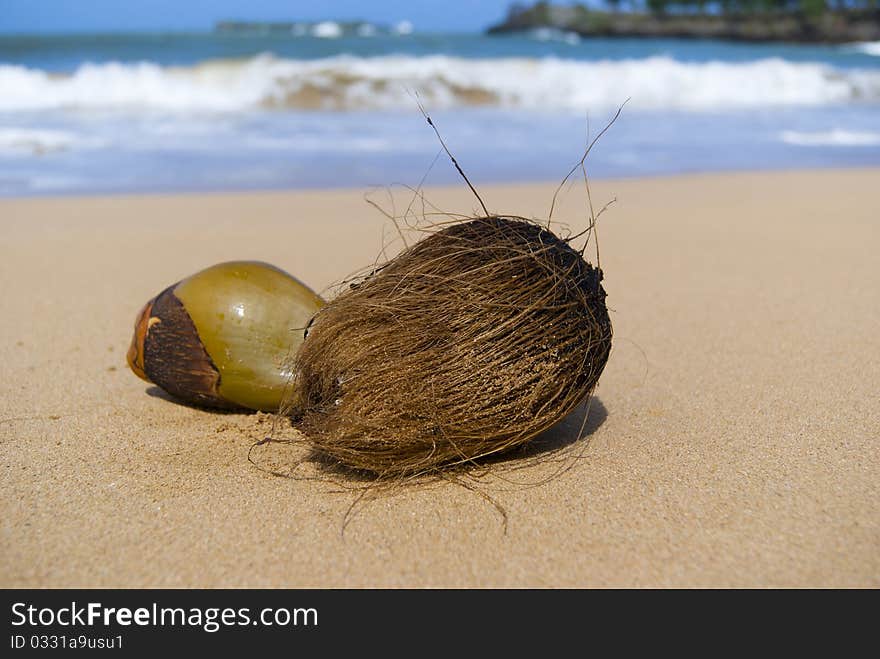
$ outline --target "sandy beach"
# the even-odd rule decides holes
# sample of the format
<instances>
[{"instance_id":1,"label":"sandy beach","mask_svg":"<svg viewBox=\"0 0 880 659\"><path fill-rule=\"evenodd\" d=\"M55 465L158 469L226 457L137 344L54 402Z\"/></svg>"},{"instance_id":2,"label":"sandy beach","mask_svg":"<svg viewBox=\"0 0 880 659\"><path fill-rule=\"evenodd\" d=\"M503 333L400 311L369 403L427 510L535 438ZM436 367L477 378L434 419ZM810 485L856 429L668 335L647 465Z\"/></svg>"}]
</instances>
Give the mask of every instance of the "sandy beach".
<instances>
[{"instance_id":1,"label":"sandy beach","mask_svg":"<svg viewBox=\"0 0 880 659\"><path fill-rule=\"evenodd\" d=\"M361 505L341 529L356 495L323 481L272 476L248 463L248 449L271 428L271 415L214 413L177 404L129 372L124 359L138 308L164 287L208 265L233 258L274 262L320 292L376 258L390 223L363 201L365 190L0 200L0 281L2 285L0 413L0 546L2 587L235 587L880 586L880 185L880 170L860 170L724 174L592 182L596 205L618 198L600 220L601 259L614 327L614 346L586 424L587 436L576 441L582 417L569 417L544 440L578 458L558 477L555 456L510 473L520 485L490 478L481 486L507 513L507 524L485 497L450 482L402 490ZM489 209L545 218L555 183L479 186ZM471 213L477 206L465 185L426 190L427 198L446 212ZM557 217L577 230L587 225L583 194L577 186L565 196ZM297 449L277 445L260 457L278 467L296 461Z\"/></svg>"}]
</instances>

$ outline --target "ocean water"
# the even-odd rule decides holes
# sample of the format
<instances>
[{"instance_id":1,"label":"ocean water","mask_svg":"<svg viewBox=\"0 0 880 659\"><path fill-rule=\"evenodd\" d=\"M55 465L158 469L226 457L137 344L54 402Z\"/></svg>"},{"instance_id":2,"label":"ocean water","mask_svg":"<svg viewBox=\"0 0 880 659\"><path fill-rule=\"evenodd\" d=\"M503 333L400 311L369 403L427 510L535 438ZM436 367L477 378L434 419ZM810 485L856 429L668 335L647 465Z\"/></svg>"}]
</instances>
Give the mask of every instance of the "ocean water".
<instances>
[{"instance_id":1,"label":"ocean water","mask_svg":"<svg viewBox=\"0 0 880 659\"><path fill-rule=\"evenodd\" d=\"M761 45L679 40L584 39L547 30L516 36L389 34L367 29L353 35L327 24L283 33L0 36L0 196L363 186L455 182L458 176L446 157L436 159L440 146L418 110L421 101L473 182L559 180L580 157L585 145L626 101L622 115L589 156L588 171L593 178L729 170L880 165L880 42L834 46Z\"/></svg>"}]
</instances>

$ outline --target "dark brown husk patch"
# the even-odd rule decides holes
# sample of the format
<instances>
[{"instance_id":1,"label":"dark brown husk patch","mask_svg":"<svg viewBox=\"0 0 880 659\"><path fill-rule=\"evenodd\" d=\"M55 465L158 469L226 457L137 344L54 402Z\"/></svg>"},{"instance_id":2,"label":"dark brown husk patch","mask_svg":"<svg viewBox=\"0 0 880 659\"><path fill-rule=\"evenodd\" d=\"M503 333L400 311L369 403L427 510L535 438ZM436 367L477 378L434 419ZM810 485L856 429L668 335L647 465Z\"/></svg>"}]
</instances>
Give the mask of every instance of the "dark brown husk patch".
<instances>
[{"instance_id":1,"label":"dark brown husk patch","mask_svg":"<svg viewBox=\"0 0 880 659\"><path fill-rule=\"evenodd\" d=\"M428 236L337 297L318 313L294 362L296 397L287 408L320 457L385 478L406 478L473 461L520 446L562 419L592 392L609 356L612 335L600 270L587 263L579 252L541 225L519 218L485 217L452 225Z\"/></svg>"}]
</instances>

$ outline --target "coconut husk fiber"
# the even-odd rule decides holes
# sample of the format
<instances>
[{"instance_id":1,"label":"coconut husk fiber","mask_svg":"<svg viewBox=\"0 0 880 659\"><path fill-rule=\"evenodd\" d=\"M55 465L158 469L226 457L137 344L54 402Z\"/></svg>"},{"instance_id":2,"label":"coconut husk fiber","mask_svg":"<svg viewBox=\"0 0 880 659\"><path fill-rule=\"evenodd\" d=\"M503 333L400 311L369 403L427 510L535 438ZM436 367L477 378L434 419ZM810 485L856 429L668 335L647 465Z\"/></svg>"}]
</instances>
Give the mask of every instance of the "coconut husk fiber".
<instances>
[{"instance_id":1,"label":"coconut husk fiber","mask_svg":"<svg viewBox=\"0 0 880 659\"><path fill-rule=\"evenodd\" d=\"M581 253L543 226L523 218L490 216L453 224L433 232L336 297L316 315L294 363L295 393L286 409L320 456L350 468L365 470L381 478L405 478L471 462L521 446L574 410L593 390L609 356L612 335L601 271L585 261Z\"/></svg>"}]
</instances>

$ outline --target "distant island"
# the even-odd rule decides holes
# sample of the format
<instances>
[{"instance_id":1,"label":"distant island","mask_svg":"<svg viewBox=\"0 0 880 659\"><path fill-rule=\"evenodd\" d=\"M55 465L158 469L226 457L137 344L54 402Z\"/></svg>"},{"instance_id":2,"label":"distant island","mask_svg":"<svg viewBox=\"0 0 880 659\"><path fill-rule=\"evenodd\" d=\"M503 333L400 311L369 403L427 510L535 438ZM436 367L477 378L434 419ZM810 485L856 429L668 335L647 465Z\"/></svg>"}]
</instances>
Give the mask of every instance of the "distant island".
<instances>
[{"instance_id":1,"label":"distant island","mask_svg":"<svg viewBox=\"0 0 880 659\"><path fill-rule=\"evenodd\" d=\"M548 29L586 37L707 38L749 42L842 43L880 40L880 0L776 0L722 0L718 2L703 0L631 0L628 11L621 10L621 0L606 0L607 11L592 10L583 5L559 5L543 2L528 6L519 3L511 5L504 21L487 29L488 34L500 34Z\"/></svg>"},{"instance_id":2,"label":"distant island","mask_svg":"<svg viewBox=\"0 0 880 659\"><path fill-rule=\"evenodd\" d=\"M257 35L277 35L310 36L322 38L336 38L344 36L354 36L367 37L379 35L406 35L413 32L413 24L405 20L390 26L375 24L364 20L348 21L302 21L264 22L225 20L216 23L213 30L217 33L252 36Z\"/></svg>"}]
</instances>

